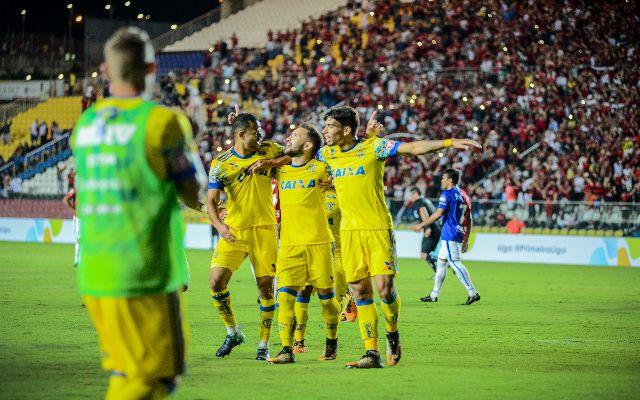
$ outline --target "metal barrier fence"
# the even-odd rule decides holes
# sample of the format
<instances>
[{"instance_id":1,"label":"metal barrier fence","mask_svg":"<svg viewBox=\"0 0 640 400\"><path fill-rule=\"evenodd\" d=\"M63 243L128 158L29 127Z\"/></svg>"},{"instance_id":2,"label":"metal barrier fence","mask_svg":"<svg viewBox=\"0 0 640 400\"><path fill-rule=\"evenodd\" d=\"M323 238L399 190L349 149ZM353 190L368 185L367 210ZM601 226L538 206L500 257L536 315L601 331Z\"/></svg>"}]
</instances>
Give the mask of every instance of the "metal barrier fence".
<instances>
[{"instance_id":1,"label":"metal barrier fence","mask_svg":"<svg viewBox=\"0 0 640 400\"><path fill-rule=\"evenodd\" d=\"M538 230L555 229L565 231L590 231L594 234L613 234L618 231L627 236L640 234L640 203L611 203L599 201L591 202L580 202L562 201L554 202L546 201L510 202L499 200L476 200L472 200L472 210L473 222L475 226L491 227L505 227L510 220L515 219L523 222L527 231L534 229ZM416 221L417 217L411 208L404 206L402 201L388 199L396 224L410 224ZM437 205L437 199L430 200Z\"/></svg>"}]
</instances>

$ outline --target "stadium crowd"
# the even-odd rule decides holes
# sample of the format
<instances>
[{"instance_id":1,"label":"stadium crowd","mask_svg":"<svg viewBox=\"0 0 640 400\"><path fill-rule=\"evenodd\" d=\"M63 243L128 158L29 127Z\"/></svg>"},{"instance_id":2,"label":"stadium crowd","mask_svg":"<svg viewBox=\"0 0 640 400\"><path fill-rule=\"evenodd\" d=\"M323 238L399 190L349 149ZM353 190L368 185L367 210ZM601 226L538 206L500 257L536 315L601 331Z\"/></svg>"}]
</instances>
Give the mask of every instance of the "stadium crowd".
<instances>
[{"instance_id":1,"label":"stadium crowd","mask_svg":"<svg viewBox=\"0 0 640 400\"><path fill-rule=\"evenodd\" d=\"M405 139L428 137L465 136L483 141L484 152L457 154L453 159L446 151L430 159L397 159L387 164L387 195L402 203L410 186L415 184L433 198L437 193L437 178L444 166L452 165L463 170L463 181L476 199L575 201L640 202L639 113L640 73L635 45L638 34L629 3L603 4L570 2L559 7L555 2L518 3L508 6L499 2L429 2L405 4L397 0L364 4L352 2L343 10L303 23L300 29L268 34L265 49L252 50L216 43L205 66L198 70L182 71L164 78L162 85L166 104L183 105L192 116L205 109L206 134L199 146L206 164L222 148L228 147L230 136L225 117L234 102L262 117L265 136L279 141L291 126L306 118L310 110L315 110L312 121L319 122L318 115L340 101L356 106L365 119L378 108L388 132L407 132ZM519 155L538 142L542 145L525 157ZM498 168L504 168L491 179L481 179Z\"/></svg>"},{"instance_id":2,"label":"stadium crowd","mask_svg":"<svg viewBox=\"0 0 640 400\"><path fill-rule=\"evenodd\" d=\"M439 176L447 165L462 169L462 182L476 201L504 200L510 204L530 205L534 202L586 201L597 206L600 202L640 202L640 132L639 128L640 74L637 46L639 34L631 2L606 3L542 1L538 2L456 1L407 3L396 0L371 2L350 1L345 8L302 24L298 30L268 33L264 49L242 49L236 39L213 44L202 68L175 72L160 79L164 105L183 107L201 129L199 147L205 166L232 142L226 116L236 102L243 110L260 115L265 136L280 142L290 127L306 119L321 125L320 114L338 102L355 106L365 120L377 109L388 132L404 132L402 140L456 136L478 139L484 146L483 152L441 153L429 158L396 158L386 164L386 189L395 215L405 201L410 187L416 185L429 197L437 197Z\"/></svg>"}]
</instances>

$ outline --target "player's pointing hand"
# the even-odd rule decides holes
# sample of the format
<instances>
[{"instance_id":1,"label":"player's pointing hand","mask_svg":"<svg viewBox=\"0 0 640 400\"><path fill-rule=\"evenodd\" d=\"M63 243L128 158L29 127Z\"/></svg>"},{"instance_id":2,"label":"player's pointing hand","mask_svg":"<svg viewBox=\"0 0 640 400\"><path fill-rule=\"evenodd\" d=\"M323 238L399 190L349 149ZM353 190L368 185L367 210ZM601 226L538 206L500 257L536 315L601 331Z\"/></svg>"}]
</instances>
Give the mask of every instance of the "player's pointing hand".
<instances>
[{"instance_id":1,"label":"player's pointing hand","mask_svg":"<svg viewBox=\"0 0 640 400\"><path fill-rule=\"evenodd\" d=\"M235 120L235 119L240 112L240 110L237 104L234 104L235 111L230 113L228 116L228 123L231 125Z\"/></svg>"},{"instance_id":2,"label":"player's pointing hand","mask_svg":"<svg viewBox=\"0 0 640 400\"><path fill-rule=\"evenodd\" d=\"M377 113L377 111L374 111L371 116L367 124L366 132L366 136L369 138L371 137L378 136L382 128L382 124L376 119Z\"/></svg>"},{"instance_id":3,"label":"player's pointing hand","mask_svg":"<svg viewBox=\"0 0 640 400\"><path fill-rule=\"evenodd\" d=\"M482 147L479 143L474 140L468 139L452 139L452 147L459 149L466 150L470 148L470 147L474 147L479 149L483 148Z\"/></svg>"}]
</instances>

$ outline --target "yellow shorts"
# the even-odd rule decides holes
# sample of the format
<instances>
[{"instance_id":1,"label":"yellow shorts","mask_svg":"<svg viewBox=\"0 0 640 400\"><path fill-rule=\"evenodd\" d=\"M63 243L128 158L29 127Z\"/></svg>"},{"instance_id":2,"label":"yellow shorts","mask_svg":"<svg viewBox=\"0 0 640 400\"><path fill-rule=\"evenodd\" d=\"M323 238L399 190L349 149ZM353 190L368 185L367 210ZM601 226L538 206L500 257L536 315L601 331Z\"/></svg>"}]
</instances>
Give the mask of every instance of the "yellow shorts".
<instances>
[{"instance_id":1,"label":"yellow shorts","mask_svg":"<svg viewBox=\"0 0 640 400\"><path fill-rule=\"evenodd\" d=\"M114 374L121 374L131 379L140 378L147 380L172 379L184 372L185 352L184 328L186 325L178 294L173 292L132 298L118 297L99 298L90 296L83 296L84 303L98 334L100 349L103 355L102 368Z\"/></svg>"},{"instance_id":2,"label":"yellow shorts","mask_svg":"<svg viewBox=\"0 0 640 400\"><path fill-rule=\"evenodd\" d=\"M211 263L211 267L223 267L235 272L247 256L249 256L256 277L271 277L275 276L275 267L277 256L277 237L275 225L266 225L240 229L233 229L232 232L236 238L235 243L229 243L224 239L220 239L215 249Z\"/></svg>"},{"instance_id":3,"label":"yellow shorts","mask_svg":"<svg viewBox=\"0 0 640 400\"><path fill-rule=\"evenodd\" d=\"M395 275L397 272L397 262L395 244L395 239L393 230L345 230L341 232L341 257L347 283L348 282L355 282L367 277L381 275Z\"/></svg>"},{"instance_id":4,"label":"yellow shorts","mask_svg":"<svg viewBox=\"0 0 640 400\"><path fill-rule=\"evenodd\" d=\"M278 287L303 287L310 284L316 288L325 289L334 288L334 266L333 243L324 243L318 244L294 246L281 246L279 252L276 266Z\"/></svg>"}]
</instances>

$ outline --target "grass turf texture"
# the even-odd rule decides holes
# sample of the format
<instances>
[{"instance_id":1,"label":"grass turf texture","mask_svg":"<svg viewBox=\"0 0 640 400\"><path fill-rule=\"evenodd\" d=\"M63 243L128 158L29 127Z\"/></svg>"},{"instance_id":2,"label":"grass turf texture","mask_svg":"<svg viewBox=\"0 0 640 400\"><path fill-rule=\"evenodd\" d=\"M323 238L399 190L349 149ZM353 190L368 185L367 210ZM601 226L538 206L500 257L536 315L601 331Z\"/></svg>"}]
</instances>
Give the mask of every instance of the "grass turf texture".
<instances>
[{"instance_id":1,"label":"grass turf texture","mask_svg":"<svg viewBox=\"0 0 640 400\"><path fill-rule=\"evenodd\" d=\"M363 354L357 324L340 324L340 347L337 361L317 361L325 343L318 299L312 299L307 337L308 353L299 355L297 364L280 366L254 361L257 339L257 293L247 264L233 278L230 287L238 317L248 340L225 359L217 359L214 354L224 337L224 327L211 306L208 290L208 267L211 253L207 251L188 251L192 280L187 296L191 335L187 376L183 378L173 399L249 398L280 399L284 393L301 398L542 398L637 398L640 389L640 269L566 266L466 263L483 299L469 308L460 305L468 296L450 270L438 303L426 305L418 299L430 291L433 281L424 261L402 259L397 287L402 298L401 333L404 354L399 366L367 371L344 369L344 362L358 359ZM0 399L58 399L101 398L107 384L107 374L100 370L96 337L76 289L72 245L0 243L1 286L0 363ZM271 347L272 355L280 350L275 323ZM380 312L381 348L384 352L384 323Z\"/></svg>"}]
</instances>

